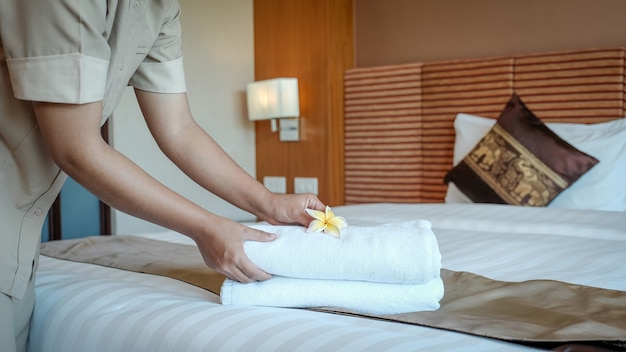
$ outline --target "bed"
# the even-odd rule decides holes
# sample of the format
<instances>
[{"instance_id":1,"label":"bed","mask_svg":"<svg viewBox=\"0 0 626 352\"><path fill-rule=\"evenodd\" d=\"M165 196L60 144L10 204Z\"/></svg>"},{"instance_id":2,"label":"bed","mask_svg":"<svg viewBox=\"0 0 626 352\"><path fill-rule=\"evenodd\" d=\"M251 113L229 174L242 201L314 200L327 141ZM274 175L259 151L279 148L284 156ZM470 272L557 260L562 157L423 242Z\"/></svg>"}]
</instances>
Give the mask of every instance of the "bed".
<instances>
[{"instance_id":1,"label":"bed","mask_svg":"<svg viewBox=\"0 0 626 352\"><path fill-rule=\"evenodd\" d=\"M330 306L308 309L221 304L218 293L172 277L41 255L36 280L36 303L30 338L30 351L503 351L547 349L572 350L624 350L626 346L626 254L626 131L624 83L625 49L613 48L509 57L420 63L348 70L345 76L345 174L346 204L332 207L336 214L345 218L350 226L375 226L422 219L431 223L441 255L442 273L470 278L463 287L455 283L455 300L450 299L452 286L447 287L439 310L415 315L364 314ZM479 154L481 142L498 124L509 127L498 119L509 106L517 113L520 105L511 103L513 97L523 100L525 106L577 150L566 149L586 165L572 183L530 192L523 181L511 188L518 197L509 199L494 191L495 202L475 198L489 192L471 192L475 184L464 183L472 169L470 155ZM147 239L162 246L193 246L192 240L173 232L112 236ZM479 286L495 285L486 305L476 306L469 300ZM539 294L525 294L527 287L540 287ZM484 165L487 154L483 153L475 164ZM546 206L524 206L544 199ZM516 296L500 295L503 287ZM534 303L544 306L533 315L524 314L539 308ZM553 161L558 172L563 158ZM502 199L522 204L500 204Z\"/></svg>"}]
</instances>

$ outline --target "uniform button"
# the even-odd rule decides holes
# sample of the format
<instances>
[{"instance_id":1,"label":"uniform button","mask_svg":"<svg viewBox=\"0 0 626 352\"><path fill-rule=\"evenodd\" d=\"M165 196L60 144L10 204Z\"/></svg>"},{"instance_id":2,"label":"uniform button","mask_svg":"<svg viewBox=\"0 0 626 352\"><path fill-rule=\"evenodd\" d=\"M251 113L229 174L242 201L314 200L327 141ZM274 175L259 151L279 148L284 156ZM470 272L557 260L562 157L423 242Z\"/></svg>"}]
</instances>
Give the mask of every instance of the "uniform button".
<instances>
[{"instance_id":1,"label":"uniform button","mask_svg":"<svg viewBox=\"0 0 626 352\"><path fill-rule=\"evenodd\" d=\"M120 71L123 71L124 69L124 65L122 62L118 67Z\"/></svg>"},{"instance_id":2,"label":"uniform button","mask_svg":"<svg viewBox=\"0 0 626 352\"><path fill-rule=\"evenodd\" d=\"M41 216L43 214L43 210L41 208L37 208L34 212L35 215L37 216Z\"/></svg>"},{"instance_id":3,"label":"uniform button","mask_svg":"<svg viewBox=\"0 0 626 352\"><path fill-rule=\"evenodd\" d=\"M139 1L135 1L133 4L133 7L134 9L138 9L140 6L141 5Z\"/></svg>"}]
</instances>

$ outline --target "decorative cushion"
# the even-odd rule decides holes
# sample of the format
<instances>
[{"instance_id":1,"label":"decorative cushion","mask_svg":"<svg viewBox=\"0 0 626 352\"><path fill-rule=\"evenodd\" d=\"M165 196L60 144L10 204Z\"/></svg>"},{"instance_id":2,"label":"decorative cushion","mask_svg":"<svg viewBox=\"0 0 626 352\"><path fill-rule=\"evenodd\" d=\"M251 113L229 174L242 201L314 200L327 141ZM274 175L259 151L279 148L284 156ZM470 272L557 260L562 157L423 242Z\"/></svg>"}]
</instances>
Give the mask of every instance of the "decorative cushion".
<instances>
[{"instance_id":1,"label":"decorative cushion","mask_svg":"<svg viewBox=\"0 0 626 352\"><path fill-rule=\"evenodd\" d=\"M546 126L528 109L517 95L513 95L502 112L496 123L469 153L469 154L446 174L444 182L451 182L473 202L482 203L496 203L532 206L545 206L577 180L597 163L597 159L577 149L562 139Z\"/></svg>"},{"instance_id":2,"label":"decorative cushion","mask_svg":"<svg viewBox=\"0 0 626 352\"><path fill-rule=\"evenodd\" d=\"M578 149L597 158L601 161L551 202L547 207L558 208L615 211L626 211L626 182L624 178L626 171L626 118L619 118L614 120L591 124L567 123L547 123L546 125L558 135ZM456 135L455 140L453 165L457 165L492 127L496 123L496 119L459 113L454 122L454 126ZM455 187L454 183L449 183L445 199L445 203L471 203L472 201Z\"/></svg>"}]
</instances>

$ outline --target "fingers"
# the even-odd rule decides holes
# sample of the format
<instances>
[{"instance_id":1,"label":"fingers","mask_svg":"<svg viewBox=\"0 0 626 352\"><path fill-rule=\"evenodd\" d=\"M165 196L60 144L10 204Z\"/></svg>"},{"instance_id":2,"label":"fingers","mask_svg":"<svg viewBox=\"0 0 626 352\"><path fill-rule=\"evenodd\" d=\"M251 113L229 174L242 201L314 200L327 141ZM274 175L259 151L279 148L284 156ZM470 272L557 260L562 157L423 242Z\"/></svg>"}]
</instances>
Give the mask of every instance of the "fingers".
<instances>
[{"instance_id":1,"label":"fingers","mask_svg":"<svg viewBox=\"0 0 626 352\"><path fill-rule=\"evenodd\" d=\"M266 232L251 228L248 228L248 230L245 238L243 239L246 240L261 242L267 242L275 240L277 238L276 234Z\"/></svg>"},{"instance_id":2,"label":"fingers","mask_svg":"<svg viewBox=\"0 0 626 352\"><path fill-rule=\"evenodd\" d=\"M243 265L241 269L238 267L234 267L230 274L226 274L226 276L233 280L243 283L249 283L257 281L264 281L271 278L271 275L259 269L253 264L251 266L247 266Z\"/></svg>"},{"instance_id":3,"label":"fingers","mask_svg":"<svg viewBox=\"0 0 626 352\"><path fill-rule=\"evenodd\" d=\"M271 278L271 275L260 269L244 255L238 259L229 264L225 264L218 268L216 270L233 280L243 283L248 283L256 281L263 281Z\"/></svg>"},{"instance_id":4,"label":"fingers","mask_svg":"<svg viewBox=\"0 0 626 352\"><path fill-rule=\"evenodd\" d=\"M271 275L260 269L248 258L243 249L243 244L246 241L268 242L276 239L276 235L248 227L243 227L243 233L241 239L241 245L238 250L232 261L231 268L227 276L232 279L244 283L248 283L256 281L263 281L271 278Z\"/></svg>"},{"instance_id":5,"label":"fingers","mask_svg":"<svg viewBox=\"0 0 626 352\"><path fill-rule=\"evenodd\" d=\"M257 281L264 281L269 279L273 276L258 268L256 265L249 261L240 264L238 268L242 275L240 280L238 280L239 282L246 283Z\"/></svg>"},{"instance_id":6,"label":"fingers","mask_svg":"<svg viewBox=\"0 0 626 352\"><path fill-rule=\"evenodd\" d=\"M324 211L325 210L325 206L315 195L311 194L306 194L302 196L306 197L303 202L304 204L304 208L298 211L295 215L295 222L305 227L307 227L313 219L307 212L306 214L306 209L311 209L315 210Z\"/></svg>"},{"instance_id":7,"label":"fingers","mask_svg":"<svg viewBox=\"0 0 626 352\"><path fill-rule=\"evenodd\" d=\"M222 219L208 236L195 239L208 266L234 280L244 283L267 280L272 276L258 267L246 256L243 244L247 241L268 242L276 239L276 235L257 230L246 226ZM321 211L325 210L325 206L314 194L299 194L295 195L277 195L272 202L271 211L273 215L265 219L272 224L298 224L307 227L313 218L305 212L307 208Z\"/></svg>"},{"instance_id":8,"label":"fingers","mask_svg":"<svg viewBox=\"0 0 626 352\"><path fill-rule=\"evenodd\" d=\"M237 274L241 273L241 275L237 275L240 279L236 280L245 283L256 281L263 281L271 278L271 275L260 269L246 256L244 251L242 258L235 267ZM272 233L269 233L251 228L248 228L243 239L245 240L263 242L268 242L276 239L276 235Z\"/></svg>"},{"instance_id":9,"label":"fingers","mask_svg":"<svg viewBox=\"0 0 626 352\"><path fill-rule=\"evenodd\" d=\"M313 218L306 213L306 209L311 209L324 211L325 205L314 194L308 193L302 194L273 194L272 201L268 203L267 211L259 217L271 224L276 225L293 225L297 224L306 227Z\"/></svg>"},{"instance_id":10,"label":"fingers","mask_svg":"<svg viewBox=\"0 0 626 352\"><path fill-rule=\"evenodd\" d=\"M258 281L264 281L271 278L272 276L264 271L260 269L253 263L249 259L245 258L246 259L236 262L231 265L227 265L217 270L222 274L231 279L243 283L248 283Z\"/></svg>"},{"instance_id":11,"label":"fingers","mask_svg":"<svg viewBox=\"0 0 626 352\"><path fill-rule=\"evenodd\" d=\"M307 206L305 208L313 209L315 210L324 211L325 207L325 204L320 201L315 195L311 194L309 198L307 198L307 203L306 201Z\"/></svg>"},{"instance_id":12,"label":"fingers","mask_svg":"<svg viewBox=\"0 0 626 352\"><path fill-rule=\"evenodd\" d=\"M266 242L275 239L276 235L257 230L241 224L225 219L218 219L211 229L207 228L207 232L203 235L193 237L196 242L206 264L211 268L233 280L245 283L256 281L268 280L272 276L259 268L246 256L244 249L244 243L247 241L257 241Z\"/></svg>"}]
</instances>

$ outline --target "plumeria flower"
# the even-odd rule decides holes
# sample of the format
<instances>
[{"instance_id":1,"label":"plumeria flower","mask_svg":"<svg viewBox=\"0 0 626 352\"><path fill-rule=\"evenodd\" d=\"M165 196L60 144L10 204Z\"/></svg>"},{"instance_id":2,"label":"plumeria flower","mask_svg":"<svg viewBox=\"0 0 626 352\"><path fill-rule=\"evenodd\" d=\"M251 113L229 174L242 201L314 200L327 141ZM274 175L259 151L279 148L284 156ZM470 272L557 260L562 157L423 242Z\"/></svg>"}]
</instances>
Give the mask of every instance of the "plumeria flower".
<instances>
[{"instance_id":1,"label":"plumeria flower","mask_svg":"<svg viewBox=\"0 0 626 352\"><path fill-rule=\"evenodd\" d=\"M311 209L306 209L307 213L314 218L309 225L306 232L313 233L322 231L326 234L339 238L341 233L341 229L347 227L348 225L346 221L343 217L336 216L328 205L327 207L326 205L325 212L320 211Z\"/></svg>"}]
</instances>

